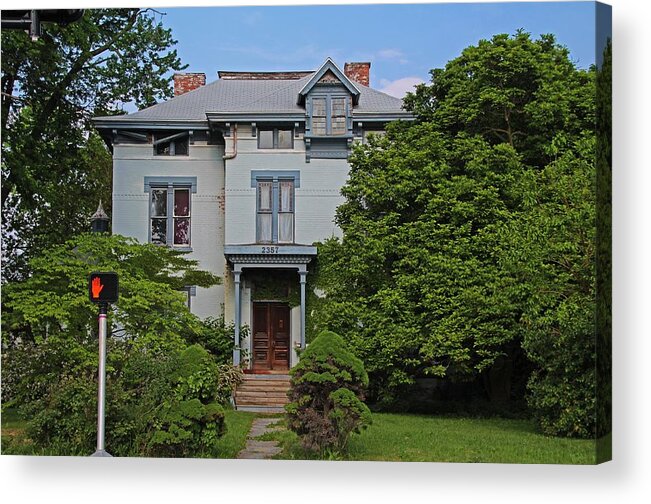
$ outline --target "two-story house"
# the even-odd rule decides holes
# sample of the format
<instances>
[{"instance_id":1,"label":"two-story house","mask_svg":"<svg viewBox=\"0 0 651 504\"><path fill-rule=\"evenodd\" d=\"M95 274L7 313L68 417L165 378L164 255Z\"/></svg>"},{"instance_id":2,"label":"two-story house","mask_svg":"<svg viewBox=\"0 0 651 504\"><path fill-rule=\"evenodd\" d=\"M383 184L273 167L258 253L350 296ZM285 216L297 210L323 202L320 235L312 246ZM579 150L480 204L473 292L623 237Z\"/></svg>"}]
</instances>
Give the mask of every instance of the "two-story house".
<instances>
[{"instance_id":1,"label":"two-story house","mask_svg":"<svg viewBox=\"0 0 651 504\"><path fill-rule=\"evenodd\" d=\"M206 85L205 74L187 73L174 75L175 98L129 115L96 118L94 123L113 150L113 195L112 232L187 251L204 268L223 278L222 285L204 289L187 286L188 302L193 313L201 317L224 315L236 325L234 363L241 364L241 349L245 350L247 368L255 371L286 370L297 362L296 348L305 346L306 287L307 265L319 256L314 243L340 233L333 220L349 170L348 159L354 141L363 141L369 133L382 131L388 121L412 118L402 107L402 101L369 87L370 63L346 63L343 71L329 58L316 71L260 72L219 72L219 79ZM300 295L300 303L293 308L270 295L255 295L257 287L270 281L285 285ZM250 327L250 337L240 338L239 326Z\"/></svg>"}]
</instances>

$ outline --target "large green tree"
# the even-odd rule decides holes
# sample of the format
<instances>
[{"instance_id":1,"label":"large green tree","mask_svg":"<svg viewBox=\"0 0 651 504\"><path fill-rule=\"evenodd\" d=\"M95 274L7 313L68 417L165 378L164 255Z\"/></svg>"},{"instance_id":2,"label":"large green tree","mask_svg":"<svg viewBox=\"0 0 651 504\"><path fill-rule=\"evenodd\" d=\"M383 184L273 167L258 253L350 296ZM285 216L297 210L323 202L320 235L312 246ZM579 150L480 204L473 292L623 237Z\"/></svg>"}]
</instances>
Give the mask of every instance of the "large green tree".
<instances>
[{"instance_id":1,"label":"large green tree","mask_svg":"<svg viewBox=\"0 0 651 504\"><path fill-rule=\"evenodd\" d=\"M163 27L158 12L147 9L100 9L85 11L82 19L67 26L45 23L42 38L34 42L22 31L2 30L2 199L3 275L5 279L21 278L25 274L29 258L45 248L87 228L89 216L97 206L98 198L110 207L111 158L102 141L89 123L93 116L121 113L124 104L129 103L139 108L151 105L171 95L170 71L182 69L170 30Z\"/></svg>"},{"instance_id":2,"label":"large green tree","mask_svg":"<svg viewBox=\"0 0 651 504\"><path fill-rule=\"evenodd\" d=\"M594 246L594 169L595 71L578 69L550 34L536 40L519 31L513 36L499 35L468 48L443 68L431 71L432 83L420 85L404 102L417 118L413 124L390 124L386 136L357 147L351 159L351 177L342 192L346 199L337 212L337 221L343 231L343 240L330 240L321 247L317 285L327 293L312 324L345 333L367 366L375 398L395 397L418 376L433 375L453 380L469 380L482 376L490 399L508 400L516 362L525 350L537 370L530 384L533 405L545 430L585 436L594 430L594 322ZM551 367L544 360L565 351L567 358ZM563 408L573 409L573 418L558 419ZM573 382L579 386L570 395L561 389ZM554 399L544 390L548 385L559 395ZM558 382L542 382L553 375Z\"/></svg>"}]
</instances>

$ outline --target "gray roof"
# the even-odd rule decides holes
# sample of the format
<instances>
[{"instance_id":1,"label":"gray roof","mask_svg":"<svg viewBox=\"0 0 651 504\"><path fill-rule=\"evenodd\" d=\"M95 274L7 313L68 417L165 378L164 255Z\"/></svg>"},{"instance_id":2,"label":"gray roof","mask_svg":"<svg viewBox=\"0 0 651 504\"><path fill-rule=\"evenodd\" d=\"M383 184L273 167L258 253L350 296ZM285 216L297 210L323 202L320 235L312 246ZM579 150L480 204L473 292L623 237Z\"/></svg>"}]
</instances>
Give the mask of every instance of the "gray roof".
<instances>
[{"instance_id":1,"label":"gray roof","mask_svg":"<svg viewBox=\"0 0 651 504\"><path fill-rule=\"evenodd\" d=\"M206 121L206 113L240 113L244 114L287 113L304 113L305 109L296 103L299 92L311 78L311 74L300 79L284 80L273 79L267 80L220 79L194 90L161 103L128 115L101 117L94 118L98 121L131 121L136 122L159 121ZM360 114L405 114L402 108L402 100L365 86L355 83L360 92L359 103L354 109L353 116Z\"/></svg>"}]
</instances>

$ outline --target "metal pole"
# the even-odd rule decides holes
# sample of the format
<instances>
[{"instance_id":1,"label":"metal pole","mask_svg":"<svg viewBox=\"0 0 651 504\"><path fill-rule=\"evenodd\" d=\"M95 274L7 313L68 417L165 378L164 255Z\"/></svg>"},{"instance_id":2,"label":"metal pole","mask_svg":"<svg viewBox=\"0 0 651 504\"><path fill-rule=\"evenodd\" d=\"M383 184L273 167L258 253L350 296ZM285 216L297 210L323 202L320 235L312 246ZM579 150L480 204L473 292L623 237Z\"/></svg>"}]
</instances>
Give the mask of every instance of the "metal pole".
<instances>
[{"instance_id":1,"label":"metal pole","mask_svg":"<svg viewBox=\"0 0 651 504\"><path fill-rule=\"evenodd\" d=\"M97 443L96 450L92 456L97 457L112 457L105 449L105 375L106 353L107 323L107 303L101 303L99 306L99 361L98 384L98 406L97 429Z\"/></svg>"},{"instance_id":2,"label":"metal pole","mask_svg":"<svg viewBox=\"0 0 651 504\"><path fill-rule=\"evenodd\" d=\"M234 339L233 362L233 366L239 366L241 362L240 341L241 308L240 304L241 292L240 278L241 270L234 270L235 294L235 316Z\"/></svg>"},{"instance_id":3,"label":"metal pole","mask_svg":"<svg viewBox=\"0 0 651 504\"><path fill-rule=\"evenodd\" d=\"M307 271L299 271L300 279L300 316L301 320L300 337L300 348L305 350L306 340L305 342L306 324L306 279Z\"/></svg>"}]
</instances>

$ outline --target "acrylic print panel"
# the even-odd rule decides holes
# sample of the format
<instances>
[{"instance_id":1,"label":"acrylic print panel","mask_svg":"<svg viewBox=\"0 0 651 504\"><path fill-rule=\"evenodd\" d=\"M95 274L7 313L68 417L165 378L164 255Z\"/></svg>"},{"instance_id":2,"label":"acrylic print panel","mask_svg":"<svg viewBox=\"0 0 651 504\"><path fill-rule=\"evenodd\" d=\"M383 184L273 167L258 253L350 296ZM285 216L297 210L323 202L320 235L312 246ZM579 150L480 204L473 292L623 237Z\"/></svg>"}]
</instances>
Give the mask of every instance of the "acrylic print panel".
<instances>
[{"instance_id":1,"label":"acrylic print panel","mask_svg":"<svg viewBox=\"0 0 651 504\"><path fill-rule=\"evenodd\" d=\"M53 12L3 11L3 240L3 454L153 457L572 464L594 464L611 459L611 73L610 6L592 2L498 3L171 8L155 11L89 9ZM115 271L120 279L120 299L100 313L107 330L106 368L98 364L98 310L88 299L86 282L90 271ZM111 233L89 233L89 221L101 196L111 220ZM156 154L159 139L166 139L167 157ZM168 189L149 187L153 179ZM123 28L130 36L113 38Z\"/></svg>"}]
</instances>

